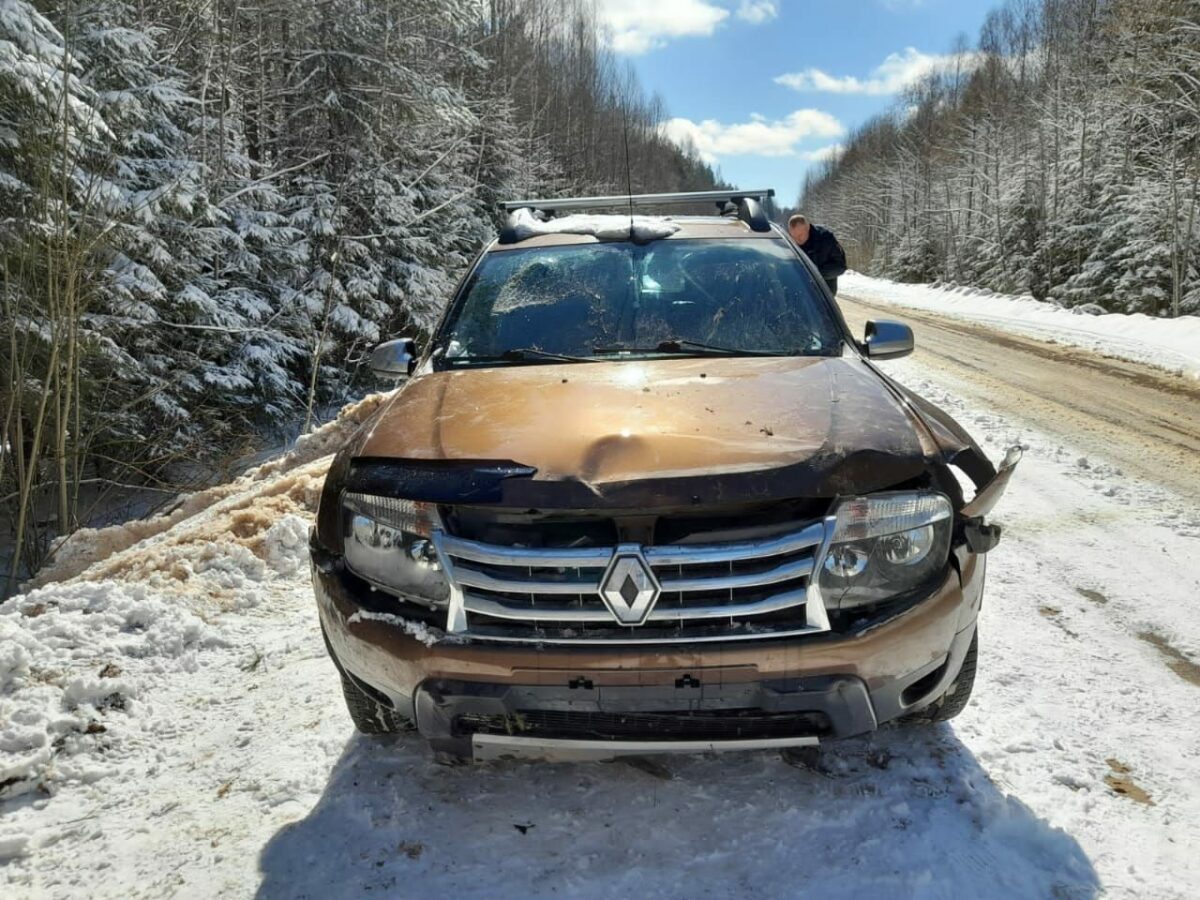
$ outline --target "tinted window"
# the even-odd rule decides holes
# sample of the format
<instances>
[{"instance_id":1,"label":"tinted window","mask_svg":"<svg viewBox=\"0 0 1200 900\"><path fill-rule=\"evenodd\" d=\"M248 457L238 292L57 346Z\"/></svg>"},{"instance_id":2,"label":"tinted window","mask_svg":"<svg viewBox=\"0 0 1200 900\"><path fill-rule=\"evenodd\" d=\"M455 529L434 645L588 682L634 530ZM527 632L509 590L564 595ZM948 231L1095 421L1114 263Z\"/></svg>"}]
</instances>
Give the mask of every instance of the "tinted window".
<instances>
[{"instance_id":1,"label":"tinted window","mask_svg":"<svg viewBox=\"0 0 1200 900\"><path fill-rule=\"evenodd\" d=\"M755 240L664 240L645 245L610 243L535 248L489 253L475 272L443 327L438 343L449 363L496 356L520 348L574 356L592 356L601 348L627 347L650 352L664 341L694 342L742 351L805 355L838 354L842 337L807 269L782 241Z\"/></svg>"}]
</instances>

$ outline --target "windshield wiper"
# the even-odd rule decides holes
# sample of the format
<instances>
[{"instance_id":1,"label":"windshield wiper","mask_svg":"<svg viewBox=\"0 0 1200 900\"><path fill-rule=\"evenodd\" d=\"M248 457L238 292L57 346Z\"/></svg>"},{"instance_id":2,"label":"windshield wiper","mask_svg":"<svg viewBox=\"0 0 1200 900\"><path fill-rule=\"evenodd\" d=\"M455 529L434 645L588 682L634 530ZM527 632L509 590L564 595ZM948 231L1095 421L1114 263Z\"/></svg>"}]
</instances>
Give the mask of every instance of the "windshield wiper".
<instances>
[{"instance_id":1,"label":"windshield wiper","mask_svg":"<svg viewBox=\"0 0 1200 900\"><path fill-rule=\"evenodd\" d=\"M594 354L630 353L669 353L684 354L699 351L705 355L754 356L787 356L787 354L771 351L720 347L689 340L673 338L659 342L655 347L633 347L618 345L607 347L593 347Z\"/></svg>"},{"instance_id":2,"label":"windshield wiper","mask_svg":"<svg viewBox=\"0 0 1200 900\"><path fill-rule=\"evenodd\" d=\"M599 361L592 357L581 357L544 351L536 348L511 348L498 355L448 357L446 362L495 362L522 361L532 359L577 362L595 362Z\"/></svg>"}]
</instances>

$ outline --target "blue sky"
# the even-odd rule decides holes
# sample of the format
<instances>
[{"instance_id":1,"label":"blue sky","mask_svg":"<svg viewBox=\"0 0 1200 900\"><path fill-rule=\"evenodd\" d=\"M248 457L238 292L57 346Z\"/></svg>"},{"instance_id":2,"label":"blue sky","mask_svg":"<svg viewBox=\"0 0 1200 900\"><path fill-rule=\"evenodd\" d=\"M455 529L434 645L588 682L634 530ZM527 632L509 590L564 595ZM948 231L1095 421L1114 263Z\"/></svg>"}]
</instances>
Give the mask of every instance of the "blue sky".
<instances>
[{"instance_id":1,"label":"blue sky","mask_svg":"<svg viewBox=\"0 0 1200 900\"><path fill-rule=\"evenodd\" d=\"M793 203L806 169L827 154L834 153L846 132L895 103L898 91L929 67L947 63L957 35L964 34L973 46L985 16L998 0L595 0L614 49L634 65L645 88L662 94L672 118L667 132L680 142L689 140L733 182L743 187L775 187L783 204Z\"/></svg>"}]
</instances>

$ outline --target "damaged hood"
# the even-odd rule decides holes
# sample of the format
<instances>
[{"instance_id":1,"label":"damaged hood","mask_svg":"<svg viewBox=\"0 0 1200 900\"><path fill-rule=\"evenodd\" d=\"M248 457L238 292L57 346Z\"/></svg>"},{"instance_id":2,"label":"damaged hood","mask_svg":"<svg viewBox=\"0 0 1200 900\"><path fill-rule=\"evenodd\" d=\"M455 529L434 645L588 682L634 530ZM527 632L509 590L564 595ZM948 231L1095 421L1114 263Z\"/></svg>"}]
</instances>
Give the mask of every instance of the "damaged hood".
<instances>
[{"instance_id":1,"label":"damaged hood","mask_svg":"<svg viewBox=\"0 0 1200 900\"><path fill-rule=\"evenodd\" d=\"M940 452L937 441L907 403L859 358L694 358L500 367L432 373L413 380L402 389L359 438L353 456L385 464L395 474L405 468L444 470L500 461L535 470L518 478L507 472L502 496L487 498L513 505L584 506L598 498L624 505L725 502L847 493L880 489L919 475Z\"/></svg>"}]
</instances>

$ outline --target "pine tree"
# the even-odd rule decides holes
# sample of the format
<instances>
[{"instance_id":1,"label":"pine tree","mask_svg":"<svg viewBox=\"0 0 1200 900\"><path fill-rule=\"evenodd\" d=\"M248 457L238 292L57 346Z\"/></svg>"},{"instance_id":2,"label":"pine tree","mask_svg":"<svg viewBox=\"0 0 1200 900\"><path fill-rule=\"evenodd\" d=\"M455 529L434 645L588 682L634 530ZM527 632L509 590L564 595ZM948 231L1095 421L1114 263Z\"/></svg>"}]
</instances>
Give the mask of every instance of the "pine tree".
<instances>
[{"instance_id":1,"label":"pine tree","mask_svg":"<svg viewBox=\"0 0 1200 900\"><path fill-rule=\"evenodd\" d=\"M894 111L860 129L839 159L806 181L800 206L818 218L837 223L856 267L899 276L946 278L1008 292L1030 293L1071 305L1093 303L1112 310L1174 315L1195 308L1197 258L1200 254L1200 97L1195 74L1200 68L1200 0L1050 0L1038 5L1011 0L987 17L970 71L956 79L934 72L899 102L912 105L911 114Z\"/></svg>"},{"instance_id":2,"label":"pine tree","mask_svg":"<svg viewBox=\"0 0 1200 900\"><path fill-rule=\"evenodd\" d=\"M25 565L36 567L49 540L88 519L87 491L175 483L233 457L266 430L311 424L323 406L373 385L363 360L376 340L405 333L423 336L433 327L461 273L499 225L498 200L528 194L625 190L628 173L637 189L662 190L712 187L713 170L662 137L665 109L605 47L589 0L329 0L320 4L279 0L37 0L0 0L0 402L0 493L18 497L13 522ZM49 504L57 511L51 526L32 512Z\"/></svg>"}]
</instances>

